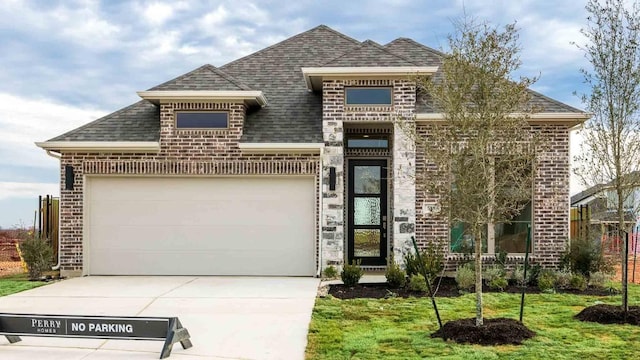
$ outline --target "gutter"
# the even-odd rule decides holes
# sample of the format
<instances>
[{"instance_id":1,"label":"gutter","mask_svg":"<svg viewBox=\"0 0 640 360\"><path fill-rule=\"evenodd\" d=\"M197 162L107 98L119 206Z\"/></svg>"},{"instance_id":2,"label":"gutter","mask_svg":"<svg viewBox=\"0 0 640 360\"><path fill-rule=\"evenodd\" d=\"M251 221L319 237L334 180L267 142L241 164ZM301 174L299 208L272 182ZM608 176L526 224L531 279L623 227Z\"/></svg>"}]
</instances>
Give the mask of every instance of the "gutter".
<instances>
[{"instance_id":1,"label":"gutter","mask_svg":"<svg viewBox=\"0 0 640 360\"><path fill-rule=\"evenodd\" d=\"M50 269L53 270L59 270L61 265L61 249L60 232L58 228L58 243L57 259L56 264ZM53 152L51 151L53 150L46 150L46 154L50 156L59 160L60 162L61 158L61 154L57 154ZM60 226L60 216L61 212L59 210L58 212L58 227ZM58 204L59 204L60 207L60 201Z\"/></svg>"}]
</instances>

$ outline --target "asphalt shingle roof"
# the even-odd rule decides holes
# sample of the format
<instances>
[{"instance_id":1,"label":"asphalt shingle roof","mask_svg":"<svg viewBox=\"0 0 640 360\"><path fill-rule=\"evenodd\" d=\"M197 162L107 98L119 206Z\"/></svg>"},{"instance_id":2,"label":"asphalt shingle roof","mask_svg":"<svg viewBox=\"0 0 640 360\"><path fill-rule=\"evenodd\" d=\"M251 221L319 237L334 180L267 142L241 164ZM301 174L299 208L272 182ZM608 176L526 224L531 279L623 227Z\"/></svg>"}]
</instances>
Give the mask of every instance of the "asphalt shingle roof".
<instances>
[{"instance_id":1,"label":"asphalt shingle roof","mask_svg":"<svg viewBox=\"0 0 640 360\"><path fill-rule=\"evenodd\" d=\"M160 134L159 108L146 100L142 100L129 106L75 129L51 139L48 141L158 141Z\"/></svg>"},{"instance_id":2,"label":"asphalt shingle roof","mask_svg":"<svg viewBox=\"0 0 640 360\"><path fill-rule=\"evenodd\" d=\"M366 40L353 49L326 62L321 66L326 67L350 67L383 66L416 66L418 64L400 55L394 53L386 49L380 45L370 40Z\"/></svg>"},{"instance_id":3,"label":"asphalt shingle roof","mask_svg":"<svg viewBox=\"0 0 640 360\"><path fill-rule=\"evenodd\" d=\"M407 58L421 66L439 66L441 62L441 59L444 54L438 51L423 45L411 39L405 38L398 38L385 45L384 48L393 53Z\"/></svg>"},{"instance_id":4,"label":"asphalt shingle roof","mask_svg":"<svg viewBox=\"0 0 640 360\"><path fill-rule=\"evenodd\" d=\"M149 89L151 91L184 90L253 90L248 86L212 65L206 64L190 72Z\"/></svg>"},{"instance_id":5,"label":"asphalt shingle roof","mask_svg":"<svg viewBox=\"0 0 640 360\"><path fill-rule=\"evenodd\" d=\"M278 142L282 143L305 142L322 142L322 95L308 91L301 71L301 67L414 66L438 66L444 54L406 38L399 38L383 46L369 40L360 42L323 25L321 25L276 44L217 68L212 65L204 65L190 72L151 88L150 90L261 90L269 101L265 108L249 108L241 142ZM83 126L54 138L48 141L155 141L159 139L159 108L150 102L143 100ZM576 109L532 91L532 102L545 112L581 112ZM427 99L421 94L417 106L417 112L434 112Z\"/></svg>"}]
</instances>

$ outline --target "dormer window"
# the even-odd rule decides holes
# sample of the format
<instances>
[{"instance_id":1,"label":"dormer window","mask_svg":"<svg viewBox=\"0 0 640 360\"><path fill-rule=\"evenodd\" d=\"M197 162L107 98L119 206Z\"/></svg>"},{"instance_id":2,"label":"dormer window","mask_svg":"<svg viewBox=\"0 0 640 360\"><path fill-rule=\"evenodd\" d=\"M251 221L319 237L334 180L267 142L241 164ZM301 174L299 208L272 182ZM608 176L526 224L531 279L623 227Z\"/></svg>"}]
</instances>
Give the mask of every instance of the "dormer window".
<instances>
[{"instance_id":1,"label":"dormer window","mask_svg":"<svg viewBox=\"0 0 640 360\"><path fill-rule=\"evenodd\" d=\"M391 106L393 98L392 93L392 87L347 87L345 90L345 104L353 106Z\"/></svg>"},{"instance_id":2,"label":"dormer window","mask_svg":"<svg viewBox=\"0 0 640 360\"><path fill-rule=\"evenodd\" d=\"M177 129L228 129L228 112L200 111L195 112L187 111L176 112L175 119L175 124Z\"/></svg>"}]
</instances>

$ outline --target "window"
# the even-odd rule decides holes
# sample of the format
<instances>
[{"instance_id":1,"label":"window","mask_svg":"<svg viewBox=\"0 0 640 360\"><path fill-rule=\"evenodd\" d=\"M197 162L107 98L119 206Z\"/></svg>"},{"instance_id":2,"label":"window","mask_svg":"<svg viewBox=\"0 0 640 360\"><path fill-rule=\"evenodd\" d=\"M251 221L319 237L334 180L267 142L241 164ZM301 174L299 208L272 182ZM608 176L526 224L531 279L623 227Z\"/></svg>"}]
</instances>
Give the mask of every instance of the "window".
<instances>
[{"instance_id":1,"label":"window","mask_svg":"<svg viewBox=\"0 0 640 360\"><path fill-rule=\"evenodd\" d=\"M389 143L388 136L384 135L369 135L365 134L363 135L351 135L347 137L347 148L362 148L385 149L389 149Z\"/></svg>"},{"instance_id":2,"label":"window","mask_svg":"<svg viewBox=\"0 0 640 360\"><path fill-rule=\"evenodd\" d=\"M503 251L510 253L525 253L528 230L528 228L532 223L532 202L531 197L518 202L519 213L515 214L514 208L509 210L514 212L510 217L510 221L497 223L492 223L484 226L484 233L482 237L482 253L497 253ZM455 223L450 230L450 251L456 253L473 253L475 248L469 225L465 223ZM502 195L511 198L516 194L512 192L516 187L512 180L500 182L501 177L505 178L506 173L500 170L500 166L508 166L509 163L505 161L494 167L494 175L491 181L502 189L496 196ZM529 172L530 167L521 162L517 165L518 171ZM519 193L522 193L523 184L519 186ZM452 191L456 191L455 182L452 186ZM532 251L531 243L528 251Z\"/></svg>"},{"instance_id":3,"label":"window","mask_svg":"<svg viewBox=\"0 0 640 360\"><path fill-rule=\"evenodd\" d=\"M228 112L176 112L176 128L181 129L224 129L228 128Z\"/></svg>"},{"instance_id":4,"label":"window","mask_svg":"<svg viewBox=\"0 0 640 360\"><path fill-rule=\"evenodd\" d=\"M363 105L386 106L392 106L392 88L385 88L369 87L363 88L349 88L345 88L345 105Z\"/></svg>"}]
</instances>

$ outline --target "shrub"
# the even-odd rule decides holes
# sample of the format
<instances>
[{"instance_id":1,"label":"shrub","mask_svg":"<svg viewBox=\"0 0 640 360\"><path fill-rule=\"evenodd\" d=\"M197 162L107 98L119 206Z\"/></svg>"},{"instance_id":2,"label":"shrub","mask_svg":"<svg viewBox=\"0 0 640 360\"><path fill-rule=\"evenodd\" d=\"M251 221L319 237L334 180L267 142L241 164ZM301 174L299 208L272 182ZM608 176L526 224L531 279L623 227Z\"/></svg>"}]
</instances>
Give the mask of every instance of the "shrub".
<instances>
[{"instance_id":1,"label":"shrub","mask_svg":"<svg viewBox=\"0 0 640 360\"><path fill-rule=\"evenodd\" d=\"M438 277L444 268L444 253L440 247L433 243L428 243L424 250L420 254L426 274L432 282ZM410 277L413 275L422 275L422 271L420 262L417 256L410 252L403 257L406 274Z\"/></svg>"},{"instance_id":2,"label":"shrub","mask_svg":"<svg viewBox=\"0 0 640 360\"><path fill-rule=\"evenodd\" d=\"M572 274L570 272L566 271L562 270L564 271L559 271L555 273L555 288L558 289L566 289L570 288Z\"/></svg>"},{"instance_id":3,"label":"shrub","mask_svg":"<svg viewBox=\"0 0 640 360\"><path fill-rule=\"evenodd\" d=\"M608 287L609 281L610 281L612 277L610 274L603 272L599 271L597 272L592 272L590 275L589 282L588 282L590 286L595 287L600 289L604 289Z\"/></svg>"},{"instance_id":4,"label":"shrub","mask_svg":"<svg viewBox=\"0 0 640 360\"><path fill-rule=\"evenodd\" d=\"M527 274L526 284L531 285L536 284L541 270L541 266L536 264L536 265L531 266L530 263L527 267ZM524 271L525 266L519 265L514 270L511 275L511 279L515 281L518 286L525 286Z\"/></svg>"},{"instance_id":5,"label":"shrub","mask_svg":"<svg viewBox=\"0 0 640 360\"><path fill-rule=\"evenodd\" d=\"M582 291L586 290L587 286L587 281L586 277L582 274L578 273L575 273L571 275L570 282L570 288L576 290Z\"/></svg>"},{"instance_id":6,"label":"shrub","mask_svg":"<svg viewBox=\"0 0 640 360\"><path fill-rule=\"evenodd\" d=\"M325 278L330 279L334 279L338 277L338 272L336 268L332 265L329 266L325 268L323 273Z\"/></svg>"},{"instance_id":7,"label":"shrub","mask_svg":"<svg viewBox=\"0 0 640 360\"><path fill-rule=\"evenodd\" d=\"M403 256L404 265L406 273L409 277L420 274L420 268L417 257L412 252L408 252Z\"/></svg>"},{"instance_id":8,"label":"shrub","mask_svg":"<svg viewBox=\"0 0 640 360\"><path fill-rule=\"evenodd\" d=\"M489 287L492 289L502 291L508 286L508 282L506 278L504 276L500 276L492 279L489 283Z\"/></svg>"},{"instance_id":9,"label":"shrub","mask_svg":"<svg viewBox=\"0 0 640 360\"><path fill-rule=\"evenodd\" d=\"M408 286L409 290L419 292L425 292L428 290L424 276L417 274L418 275L413 275L410 277L409 284Z\"/></svg>"},{"instance_id":10,"label":"shrub","mask_svg":"<svg viewBox=\"0 0 640 360\"><path fill-rule=\"evenodd\" d=\"M23 259L26 263L30 279L34 280L39 279L44 271L48 270L53 263L53 250L49 242L35 235L28 238L20 244L20 249Z\"/></svg>"},{"instance_id":11,"label":"shrub","mask_svg":"<svg viewBox=\"0 0 640 360\"><path fill-rule=\"evenodd\" d=\"M588 277L591 272L604 271L608 271L608 265L602 253L600 243L592 239L585 237L578 237L578 238L571 240L562 258L562 265L564 269L575 273L579 273Z\"/></svg>"},{"instance_id":12,"label":"shrub","mask_svg":"<svg viewBox=\"0 0 640 360\"><path fill-rule=\"evenodd\" d=\"M386 279L388 284L391 288L397 288L404 287L406 283L406 275L405 271L401 269L399 265L392 261L387 267L385 274Z\"/></svg>"},{"instance_id":13,"label":"shrub","mask_svg":"<svg viewBox=\"0 0 640 360\"><path fill-rule=\"evenodd\" d=\"M505 277L505 273L503 268L501 266L495 265L494 266L490 266L486 268L483 272L483 277L487 285L496 278Z\"/></svg>"},{"instance_id":14,"label":"shrub","mask_svg":"<svg viewBox=\"0 0 640 360\"><path fill-rule=\"evenodd\" d=\"M357 261L353 260L352 264L345 264L341 273L341 279L345 286L352 287L358 284L359 280L363 276L364 272L360 266L361 261Z\"/></svg>"},{"instance_id":15,"label":"shrub","mask_svg":"<svg viewBox=\"0 0 640 360\"><path fill-rule=\"evenodd\" d=\"M556 277L554 272L550 270L542 270L538 276L537 285L541 292L549 292L554 290L555 285L556 281Z\"/></svg>"},{"instance_id":16,"label":"shrub","mask_svg":"<svg viewBox=\"0 0 640 360\"><path fill-rule=\"evenodd\" d=\"M504 269L501 265L495 265L493 266L487 267L483 273L483 276L487 285L492 289L502 291L508 286L508 283ZM475 280L475 272L474 274L474 282Z\"/></svg>"},{"instance_id":17,"label":"shrub","mask_svg":"<svg viewBox=\"0 0 640 360\"><path fill-rule=\"evenodd\" d=\"M457 268L455 279L458 287L460 291L465 292L472 291L474 287L475 283L475 271L473 263L468 263L462 265Z\"/></svg>"}]
</instances>

